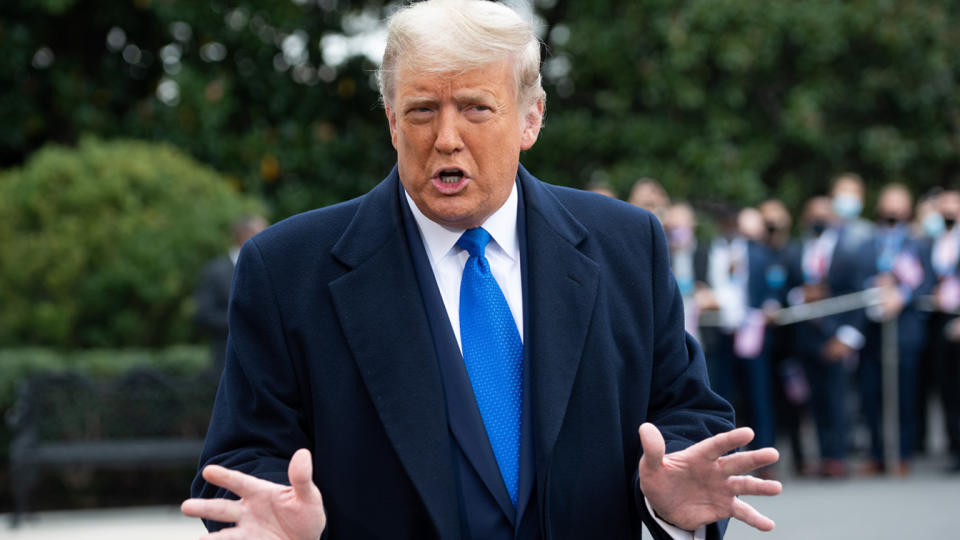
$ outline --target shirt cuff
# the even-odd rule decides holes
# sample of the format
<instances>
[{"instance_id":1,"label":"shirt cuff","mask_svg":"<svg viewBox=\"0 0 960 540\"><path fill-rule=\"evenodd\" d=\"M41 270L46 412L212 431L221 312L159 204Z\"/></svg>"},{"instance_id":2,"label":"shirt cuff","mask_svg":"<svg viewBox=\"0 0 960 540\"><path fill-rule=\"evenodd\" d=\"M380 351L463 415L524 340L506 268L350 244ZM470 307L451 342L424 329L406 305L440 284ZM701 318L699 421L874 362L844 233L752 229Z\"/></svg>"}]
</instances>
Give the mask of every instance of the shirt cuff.
<instances>
[{"instance_id":1,"label":"shirt cuff","mask_svg":"<svg viewBox=\"0 0 960 540\"><path fill-rule=\"evenodd\" d=\"M649 501L644 496L644 503L648 511L656 522L669 536L675 540L706 540L706 527L704 526L699 528L694 532L682 529L663 520L657 515L650 505Z\"/></svg>"},{"instance_id":2,"label":"shirt cuff","mask_svg":"<svg viewBox=\"0 0 960 540\"><path fill-rule=\"evenodd\" d=\"M804 303L804 292L802 287L795 287L789 291L787 297L788 304L792 306L798 305Z\"/></svg>"},{"instance_id":3,"label":"shirt cuff","mask_svg":"<svg viewBox=\"0 0 960 540\"><path fill-rule=\"evenodd\" d=\"M852 326L848 325L841 325L836 332L836 338L842 343L855 350L859 350L862 349L865 343L865 338L862 333Z\"/></svg>"},{"instance_id":4,"label":"shirt cuff","mask_svg":"<svg viewBox=\"0 0 960 540\"><path fill-rule=\"evenodd\" d=\"M763 302L761 309L764 311L780 310L783 307L780 301L776 299L768 299Z\"/></svg>"}]
</instances>

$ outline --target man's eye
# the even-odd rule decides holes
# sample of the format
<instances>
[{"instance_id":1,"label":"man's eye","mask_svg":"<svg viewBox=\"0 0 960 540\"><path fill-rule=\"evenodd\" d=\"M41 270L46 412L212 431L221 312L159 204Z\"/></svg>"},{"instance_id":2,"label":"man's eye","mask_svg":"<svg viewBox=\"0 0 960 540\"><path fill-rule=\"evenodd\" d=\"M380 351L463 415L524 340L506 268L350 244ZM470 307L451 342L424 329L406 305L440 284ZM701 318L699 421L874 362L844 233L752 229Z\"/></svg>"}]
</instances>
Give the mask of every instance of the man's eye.
<instances>
[{"instance_id":1,"label":"man's eye","mask_svg":"<svg viewBox=\"0 0 960 540\"><path fill-rule=\"evenodd\" d=\"M493 112L493 107L486 105L472 105L465 110L466 116L472 120L479 121L488 119Z\"/></svg>"}]
</instances>

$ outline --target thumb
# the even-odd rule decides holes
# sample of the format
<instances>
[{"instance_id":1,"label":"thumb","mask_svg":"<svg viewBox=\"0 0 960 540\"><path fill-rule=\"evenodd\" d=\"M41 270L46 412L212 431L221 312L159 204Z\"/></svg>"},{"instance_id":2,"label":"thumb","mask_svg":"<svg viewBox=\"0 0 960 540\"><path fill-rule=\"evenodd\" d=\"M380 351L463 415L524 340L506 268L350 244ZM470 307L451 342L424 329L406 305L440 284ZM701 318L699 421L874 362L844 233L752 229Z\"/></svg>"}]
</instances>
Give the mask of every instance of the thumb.
<instances>
[{"instance_id":1,"label":"thumb","mask_svg":"<svg viewBox=\"0 0 960 540\"><path fill-rule=\"evenodd\" d=\"M640 426L639 431L641 445L643 452L640 464L642 468L654 471L660 468L665 454L665 442L661 433L652 423L646 422Z\"/></svg>"},{"instance_id":2,"label":"thumb","mask_svg":"<svg viewBox=\"0 0 960 540\"><path fill-rule=\"evenodd\" d=\"M288 468L288 476L290 484L298 498L305 501L311 501L319 497L319 491L314 484L312 479L313 467L311 454L308 449L302 448L295 452L290 461Z\"/></svg>"}]
</instances>

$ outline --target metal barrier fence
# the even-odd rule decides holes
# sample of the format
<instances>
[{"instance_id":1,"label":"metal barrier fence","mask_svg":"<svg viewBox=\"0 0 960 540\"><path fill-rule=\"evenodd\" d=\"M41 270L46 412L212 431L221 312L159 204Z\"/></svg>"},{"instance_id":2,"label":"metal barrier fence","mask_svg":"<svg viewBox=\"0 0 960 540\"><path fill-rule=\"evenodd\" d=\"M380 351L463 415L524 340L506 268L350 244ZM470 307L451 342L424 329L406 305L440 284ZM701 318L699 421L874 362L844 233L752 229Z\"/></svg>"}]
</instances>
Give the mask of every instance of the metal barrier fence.
<instances>
[{"instance_id":1,"label":"metal barrier fence","mask_svg":"<svg viewBox=\"0 0 960 540\"><path fill-rule=\"evenodd\" d=\"M881 322L883 435L886 468L892 472L899 463L899 371L898 316ZM807 303L782 308L772 312L769 317L776 325L783 326L848 312L877 306L882 303L883 289L878 287ZM913 307L919 311L940 312L933 296L921 296L913 299ZM700 313L699 327L717 327L722 326L719 315L714 311ZM960 315L960 308L949 314Z\"/></svg>"}]
</instances>

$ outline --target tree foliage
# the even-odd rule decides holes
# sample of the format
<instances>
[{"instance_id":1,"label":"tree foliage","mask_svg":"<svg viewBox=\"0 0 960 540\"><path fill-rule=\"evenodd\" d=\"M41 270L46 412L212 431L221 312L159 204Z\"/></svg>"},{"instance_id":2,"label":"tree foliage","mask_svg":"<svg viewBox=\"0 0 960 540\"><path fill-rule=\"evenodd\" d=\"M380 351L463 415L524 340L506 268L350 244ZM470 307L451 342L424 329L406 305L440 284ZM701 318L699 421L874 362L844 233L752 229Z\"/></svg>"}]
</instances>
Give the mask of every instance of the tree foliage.
<instances>
[{"instance_id":1,"label":"tree foliage","mask_svg":"<svg viewBox=\"0 0 960 540\"><path fill-rule=\"evenodd\" d=\"M554 91L547 129L528 159L543 176L580 186L593 175L606 175L623 191L640 174L661 178L671 192L683 197L717 197L751 204L766 196L784 196L793 203L825 189L832 175L847 170L859 170L873 187L890 180L904 181L920 190L952 181L960 172L960 73L960 4L947 0L887 0L776 2L757 0L656 0L640 2L564 2L562 16L552 19L549 43L553 52L544 69Z\"/></svg>"},{"instance_id":2,"label":"tree foliage","mask_svg":"<svg viewBox=\"0 0 960 540\"><path fill-rule=\"evenodd\" d=\"M794 203L824 189L832 174L849 169L861 172L872 186L901 179L920 190L953 180L960 172L960 5L952 0L818 0L773 2L762 0L647 0L639 2L536 0L547 48L545 71L550 113L540 142L523 159L536 174L551 182L581 186L594 177L609 178L622 192L641 174L660 178L675 196L721 198L746 203L777 194ZM376 64L344 47L351 38L378 31L372 23L389 13L382 1L312 0L11 0L0 5L0 93L0 119L17 128L0 132L0 166L19 163L47 140L73 143L83 132L169 141L228 175L245 190L266 195L278 217L360 194L384 176L395 160L371 78Z\"/></svg>"},{"instance_id":3,"label":"tree foliage","mask_svg":"<svg viewBox=\"0 0 960 540\"><path fill-rule=\"evenodd\" d=\"M351 6L349 2L292 2L288 0L197 1L191 0L11 0L0 5L0 41L6 54L0 57L0 118L21 129L0 132L0 165L16 164L48 140L71 143L86 132L103 137L133 137L170 142L221 171L248 192L265 195L280 216L339 201L363 193L385 176L394 160L383 116L371 80L376 65L362 57L346 57L344 21L356 34L384 16L377 4ZM329 35L326 54L338 62L325 63L320 41Z\"/></svg>"},{"instance_id":4,"label":"tree foliage","mask_svg":"<svg viewBox=\"0 0 960 540\"><path fill-rule=\"evenodd\" d=\"M0 174L0 296L0 346L35 344L58 347L125 346L156 346L187 341L191 337L192 293L197 274L206 260L226 250L230 223L239 216L261 210L257 202L238 194L219 174L187 157L171 146L121 141L106 143L86 138L74 149L51 145L35 153L25 166Z\"/></svg>"}]
</instances>

